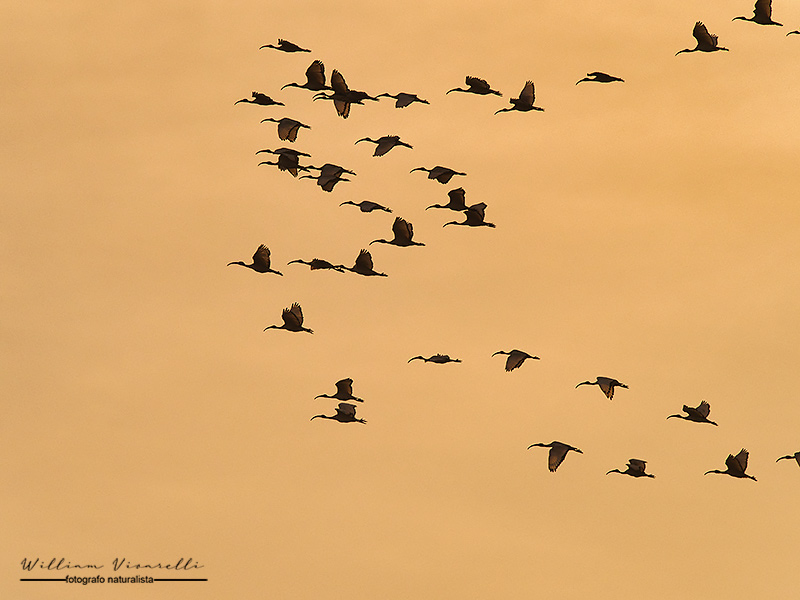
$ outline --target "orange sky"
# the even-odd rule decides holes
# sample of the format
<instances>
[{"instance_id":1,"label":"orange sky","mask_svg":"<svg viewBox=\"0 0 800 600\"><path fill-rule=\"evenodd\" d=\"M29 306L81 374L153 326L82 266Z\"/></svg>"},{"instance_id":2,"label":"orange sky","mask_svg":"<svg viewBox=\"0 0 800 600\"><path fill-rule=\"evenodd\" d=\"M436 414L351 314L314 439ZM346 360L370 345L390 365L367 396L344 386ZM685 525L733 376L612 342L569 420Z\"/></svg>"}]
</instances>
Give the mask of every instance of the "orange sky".
<instances>
[{"instance_id":1,"label":"orange sky","mask_svg":"<svg viewBox=\"0 0 800 600\"><path fill-rule=\"evenodd\" d=\"M203 2L3 4L0 112L3 140L2 291L3 505L0 596L12 598L521 598L794 598L800 585L796 567L798 466L775 458L800 450L795 382L800 322L798 66L800 8L776 0L773 16L783 28L730 20L752 14L752 3L679 1L658 8L624 0L597 7L574 2L323 3ZM20 560L35 557L110 565L115 556L150 563L193 556L208 583L144 584L127 593L101 585L21 583ZM314 58L369 93L412 91L431 103L397 110L389 99L354 107L346 121L308 91L280 86L299 81ZM257 162L273 158L255 151L284 145L312 154L303 164L337 163L357 172L330 192ZM407 218L424 247L369 246L380 278L311 270L288 261L318 257L349 266L372 239L390 237L394 216ZM464 186L468 205L483 202L494 228L441 227L462 214L424 209ZM309 418L334 412L336 400L316 399L350 376L366 426ZM757 482L704 474L745 446ZM298 301L314 334L262 330ZM700 19L730 52L683 54ZM554 439L579 447L554 474L547 471L547 450L527 446ZM225 264L248 259L263 242L282 278ZM504 97L446 94L468 75L486 78ZM542 112L500 113L531 78ZM265 118L287 116L308 123L295 143L281 141ZM717 427L664 418L706 399ZM376 159L362 138L390 134L411 144ZM655 480L605 475L631 458L646 459ZM514 347L542 357L508 374L496 352ZM574 386L601 374L629 384L609 402L597 388ZM468 173L443 186L410 169L443 165ZM255 89L286 103L284 108L233 104ZM258 49L281 36L313 50L306 55ZM340 202L368 199L388 205L394 212L364 214ZM624 77L618 84L574 83L592 70ZM461 364L430 365L408 358L439 353L460 358Z\"/></svg>"}]
</instances>

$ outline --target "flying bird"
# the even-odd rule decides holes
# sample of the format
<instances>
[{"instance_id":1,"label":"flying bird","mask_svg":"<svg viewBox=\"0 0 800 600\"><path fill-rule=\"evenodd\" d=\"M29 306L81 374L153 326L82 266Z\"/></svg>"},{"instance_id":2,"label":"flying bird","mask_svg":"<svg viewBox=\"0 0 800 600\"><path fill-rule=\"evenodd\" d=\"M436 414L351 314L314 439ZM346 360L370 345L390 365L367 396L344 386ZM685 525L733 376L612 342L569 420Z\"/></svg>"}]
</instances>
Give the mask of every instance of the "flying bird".
<instances>
[{"instance_id":1,"label":"flying bird","mask_svg":"<svg viewBox=\"0 0 800 600\"><path fill-rule=\"evenodd\" d=\"M329 416L322 414L316 415L310 419L321 418L335 420L342 423L348 423L353 422L366 423L366 420L360 418L356 418L356 405L343 402L338 404L335 415Z\"/></svg>"},{"instance_id":2,"label":"flying bird","mask_svg":"<svg viewBox=\"0 0 800 600\"><path fill-rule=\"evenodd\" d=\"M731 20L741 20L750 21L762 25L774 25L781 26L783 24L773 21L771 16L772 12L772 0L756 0L754 7L754 12L753 17L749 18L742 16L735 17Z\"/></svg>"},{"instance_id":3,"label":"flying bird","mask_svg":"<svg viewBox=\"0 0 800 600\"><path fill-rule=\"evenodd\" d=\"M795 452L794 454L783 456L777 459L776 462L786 459L794 459L800 467L800 452Z\"/></svg>"},{"instance_id":4,"label":"flying bird","mask_svg":"<svg viewBox=\"0 0 800 600\"><path fill-rule=\"evenodd\" d=\"M646 461L638 459L629 459L626 470L621 472L619 469L612 469L605 474L618 473L635 477L646 477L653 478L656 476L645 472Z\"/></svg>"},{"instance_id":5,"label":"flying bird","mask_svg":"<svg viewBox=\"0 0 800 600\"><path fill-rule=\"evenodd\" d=\"M527 112L533 110L544 112L543 108L534 105L535 99L535 92L533 82L528 80L520 93L519 98L512 98L509 100L512 105L511 107L501 109L495 112L495 114L502 112L516 111Z\"/></svg>"},{"instance_id":6,"label":"flying bird","mask_svg":"<svg viewBox=\"0 0 800 600\"><path fill-rule=\"evenodd\" d=\"M577 82L576 81L576 85L582 82L596 82L603 83L620 82L624 82L624 79L601 72L592 72L587 74L587 76Z\"/></svg>"},{"instance_id":7,"label":"flying bird","mask_svg":"<svg viewBox=\"0 0 800 600\"><path fill-rule=\"evenodd\" d=\"M415 102L426 104L430 104L428 101L420 98L415 94L401 92L394 95L387 93L380 94L375 98L388 97L396 99L395 106L397 108L404 108Z\"/></svg>"},{"instance_id":8,"label":"flying bird","mask_svg":"<svg viewBox=\"0 0 800 600\"><path fill-rule=\"evenodd\" d=\"M306 83L302 84L296 83L288 83L281 88L293 87L315 91L329 90L333 89L331 87L326 85L326 80L324 64L319 60L314 60L305 72L306 78Z\"/></svg>"},{"instance_id":9,"label":"flying bird","mask_svg":"<svg viewBox=\"0 0 800 600\"><path fill-rule=\"evenodd\" d=\"M316 179L318 185L326 192L331 192L334 186L340 181L351 181L341 176L345 173L356 175L354 171L346 169L338 165L327 163L321 167L317 167L310 165L306 169L320 170L320 174L316 177L310 176L304 176L300 178L309 178Z\"/></svg>"},{"instance_id":10,"label":"flying bird","mask_svg":"<svg viewBox=\"0 0 800 600\"><path fill-rule=\"evenodd\" d=\"M264 161L259 163L260 166L264 164L278 167L282 171L288 171L292 176L297 177L299 170L308 171L308 167L299 165L299 156L311 157L309 154L288 148L279 148L275 150L264 149L257 151L256 155L262 153L270 153L278 155L277 162Z\"/></svg>"},{"instance_id":11,"label":"flying bird","mask_svg":"<svg viewBox=\"0 0 800 600\"><path fill-rule=\"evenodd\" d=\"M271 268L270 251L266 245L261 244L253 255L253 264L246 264L242 261L229 262L227 266L234 265L240 265L251 269L259 273L272 273L280 275L284 275L282 273Z\"/></svg>"},{"instance_id":12,"label":"flying bird","mask_svg":"<svg viewBox=\"0 0 800 600\"><path fill-rule=\"evenodd\" d=\"M291 307L283 309L282 314L283 325L279 326L275 325L268 326L263 330L265 331L269 329L284 329L288 331L297 332L303 331L314 334L312 330L302 326L303 322L303 316L301 306L297 303L293 303Z\"/></svg>"},{"instance_id":13,"label":"flying bird","mask_svg":"<svg viewBox=\"0 0 800 600\"><path fill-rule=\"evenodd\" d=\"M290 118L283 118L279 120L272 118L265 118L260 122L272 122L277 123L277 131L280 140L294 142L296 139L300 128L306 128L310 129L310 126Z\"/></svg>"},{"instance_id":14,"label":"flying bird","mask_svg":"<svg viewBox=\"0 0 800 600\"><path fill-rule=\"evenodd\" d=\"M393 224L392 229L394 236L392 240L380 239L374 240L369 244L378 243L382 243L394 245L402 247L413 246L423 246L426 244L413 241L413 225L400 217L396 217Z\"/></svg>"},{"instance_id":15,"label":"flying bird","mask_svg":"<svg viewBox=\"0 0 800 600\"><path fill-rule=\"evenodd\" d=\"M682 410L687 414L686 416L679 414L669 415L666 419L676 417L682 419L700 423L709 423L716 426L717 423L708 419L708 416L710 412L710 404L704 400L696 407L690 407L684 404Z\"/></svg>"},{"instance_id":16,"label":"flying bird","mask_svg":"<svg viewBox=\"0 0 800 600\"><path fill-rule=\"evenodd\" d=\"M358 203L351 201L346 201L341 203L340 206L349 205L353 205L359 207L360 211L365 213L369 213L373 211L378 210L387 212L392 213L391 209L390 209L375 202L367 200L364 200Z\"/></svg>"},{"instance_id":17,"label":"flying bird","mask_svg":"<svg viewBox=\"0 0 800 600\"><path fill-rule=\"evenodd\" d=\"M733 477L740 478L748 478L756 481L756 478L745 473L747 466L749 454L746 449L743 449L735 456L730 453L725 462L726 466L726 471L714 470L708 471L704 474L714 473L719 474L727 474Z\"/></svg>"},{"instance_id":18,"label":"flying bird","mask_svg":"<svg viewBox=\"0 0 800 600\"><path fill-rule=\"evenodd\" d=\"M495 224L484 221L485 215L486 203L479 203L470 206L464 211L466 216L465 221L461 222L452 221L444 224L443 227L449 225L460 225L472 227L484 226L494 228Z\"/></svg>"},{"instance_id":19,"label":"flying bird","mask_svg":"<svg viewBox=\"0 0 800 600\"><path fill-rule=\"evenodd\" d=\"M582 385L598 385L609 400L613 400L614 391L615 387L620 387L628 389L628 386L618 381L618 380L606 377L602 377L598 376L594 382L588 381L583 382L576 385L576 388Z\"/></svg>"},{"instance_id":20,"label":"flying bird","mask_svg":"<svg viewBox=\"0 0 800 600\"><path fill-rule=\"evenodd\" d=\"M386 277L387 274L378 272L374 270L372 257L370 252L365 249L362 249L356 259L353 268L346 267L343 265L339 265L340 267L355 273L365 276L377 276Z\"/></svg>"},{"instance_id":21,"label":"flying bird","mask_svg":"<svg viewBox=\"0 0 800 600\"><path fill-rule=\"evenodd\" d=\"M393 135L386 135L388 136L383 136L375 140L368 137L357 140L355 144L363 141L367 141L376 144L373 156L383 156L393 148L397 146L403 146L411 149L414 147L400 140L399 136Z\"/></svg>"},{"instance_id":22,"label":"flying bird","mask_svg":"<svg viewBox=\"0 0 800 600\"><path fill-rule=\"evenodd\" d=\"M448 196L449 200L447 204L435 204L427 207L426 210L433 208L447 209L460 212L469 210L465 202L465 189L460 187L449 191Z\"/></svg>"},{"instance_id":23,"label":"flying bird","mask_svg":"<svg viewBox=\"0 0 800 600\"><path fill-rule=\"evenodd\" d=\"M280 102L274 100L267 95L253 90L251 99L245 98L237 101L233 104L244 103L248 103L260 105L264 106L268 106L277 105L284 106L284 104Z\"/></svg>"},{"instance_id":24,"label":"flying bird","mask_svg":"<svg viewBox=\"0 0 800 600\"><path fill-rule=\"evenodd\" d=\"M332 395L321 394L316 396L315 399L320 398L329 398L341 400L351 400L359 402L363 402L363 399L356 397L352 394L352 387L353 379L347 378L337 381L335 385L337 389L336 393Z\"/></svg>"},{"instance_id":25,"label":"flying bird","mask_svg":"<svg viewBox=\"0 0 800 600\"><path fill-rule=\"evenodd\" d=\"M310 268L310 270L321 270L326 269L331 270L335 270L339 272L344 272L341 266L334 265L326 260L314 258L310 261L305 261L301 259L298 259L290 261L286 264L291 264L296 263L308 265Z\"/></svg>"},{"instance_id":26,"label":"flying bird","mask_svg":"<svg viewBox=\"0 0 800 600\"><path fill-rule=\"evenodd\" d=\"M548 456L548 467L551 472L555 472L560 465L564 460L569 451L573 451L582 454L583 452L579 449L564 443L556 441L554 441L549 444L539 443L530 444L527 449L534 447L548 447L550 448Z\"/></svg>"},{"instance_id":27,"label":"flying bird","mask_svg":"<svg viewBox=\"0 0 800 600\"><path fill-rule=\"evenodd\" d=\"M693 29L693 35L698 43L694 49L684 49L677 52L676 57L679 53L701 51L703 52L728 51L728 49L723 47L718 46L718 36L709 33L706 27L702 22L697 21Z\"/></svg>"},{"instance_id":28,"label":"flying bird","mask_svg":"<svg viewBox=\"0 0 800 600\"><path fill-rule=\"evenodd\" d=\"M321 92L315 95L313 100L323 99L332 100L339 116L346 119L350 113L351 104L363 104L363 100L368 100L378 101L377 98L371 96L365 92L357 90L351 90L348 86L344 78L338 70L333 70L331 77L331 84L332 94L328 95Z\"/></svg>"},{"instance_id":29,"label":"flying bird","mask_svg":"<svg viewBox=\"0 0 800 600\"><path fill-rule=\"evenodd\" d=\"M444 354L436 354L432 356L427 358L420 355L412 358L408 360L409 364L411 361L419 359L425 362L431 362L437 364L444 364L453 362L458 363L463 362L459 359L452 358L448 355Z\"/></svg>"},{"instance_id":30,"label":"flying bird","mask_svg":"<svg viewBox=\"0 0 800 600\"><path fill-rule=\"evenodd\" d=\"M435 180L443 184L447 184L454 175L465 176L466 173L454 171L453 169L441 166L436 166L430 169L423 167L419 167L411 170L410 172L421 171L428 172L428 179Z\"/></svg>"},{"instance_id":31,"label":"flying bird","mask_svg":"<svg viewBox=\"0 0 800 600\"><path fill-rule=\"evenodd\" d=\"M539 360L539 356L533 356L523 351L514 348L512 351L497 351L491 356L502 355L507 355L508 357L506 361L505 369L508 373L521 366L526 359L532 359Z\"/></svg>"},{"instance_id":32,"label":"flying bird","mask_svg":"<svg viewBox=\"0 0 800 600\"><path fill-rule=\"evenodd\" d=\"M492 95L503 96L500 92L492 89L486 80L471 76L467 76L465 80L467 88L454 88L445 93L448 94L455 91L483 95L494 94Z\"/></svg>"},{"instance_id":33,"label":"flying bird","mask_svg":"<svg viewBox=\"0 0 800 600\"><path fill-rule=\"evenodd\" d=\"M278 45L267 44L260 47L259 49L270 48L278 50L289 53L294 52L311 52L311 50L302 48L299 46L287 40L282 39L278 39Z\"/></svg>"}]
</instances>

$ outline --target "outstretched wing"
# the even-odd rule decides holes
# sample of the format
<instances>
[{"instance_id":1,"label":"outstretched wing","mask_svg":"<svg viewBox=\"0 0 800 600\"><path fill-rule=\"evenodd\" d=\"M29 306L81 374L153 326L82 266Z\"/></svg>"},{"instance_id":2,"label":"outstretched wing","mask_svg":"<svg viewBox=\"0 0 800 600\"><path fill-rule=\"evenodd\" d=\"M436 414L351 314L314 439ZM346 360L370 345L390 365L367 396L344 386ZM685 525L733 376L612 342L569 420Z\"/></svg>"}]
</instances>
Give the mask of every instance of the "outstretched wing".
<instances>
[{"instance_id":1,"label":"outstretched wing","mask_svg":"<svg viewBox=\"0 0 800 600\"><path fill-rule=\"evenodd\" d=\"M710 412L710 407L709 403L703 400L700 404L695 410L703 417L707 418Z\"/></svg>"},{"instance_id":2,"label":"outstretched wing","mask_svg":"<svg viewBox=\"0 0 800 600\"><path fill-rule=\"evenodd\" d=\"M262 244L257 249L253 256L253 262L257 269L269 270L271 262L270 259L270 251L267 246Z\"/></svg>"},{"instance_id":3,"label":"outstretched wing","mask_svg":"<svg viewBox=\"0 0 800 600\"><path fill-rule=\"evenodd\" d=\"M317 87L321 88L325 86L325 75L324 64L319 60L314 60L306 71L307 85L313 89Z\"/></svg>"},{"instance_id":4,"label":"outstretched wing","mask_svg":"<svg viewBox=\"0 0 800 600\"><path fill-rule=\"evenodd\" d=\"M347 94L349 91L349 89L344 78L338 70L334 69L331 76L331 87L335 93L340 94Z\"/></svg>"},{"instance_id":5,"label":"outstretched wing","mask_svg":"<svg viewBox=\"0 0 800 600\"><path fill-rule=\"evenodd\" d=\"M548 467L551 472L555 472L560 465L564 460L570 448L569 446L558 444L560 445L553 445L549 451L548 460Z\"/></svg>"},{"instance_id":6,"label":"outstretched wing","mask_svg":"<svg viewBox=\"0 0 800 600\"><path fill-rule=\"evenodd\" d=\"M471 76L467 76L465 81L468 87L474 89L484 91L489 91L491 88L487 81L483 79Z\"/></svg>"},{"instance_id":7,"label":"outstretched wing","mask_svg":"<svg viewBox=\"0 0 800 600\"><path fill-rule=\"evenodd\" d=\"M772 0L756 0L754 8L754 17L757 18L760 16L766 18L766 20L771 20L771 14L772 10L771 5Z\"/></svg>"},{"instance_id":8,"label":"outstretched wing","mask_svg":"<svg viewBox=\"0 0 800 600\"><path fill-rule=\"evenodd\" d=\"M302 309L298 303L294 303L291 307L283 310L282 317L285 324L288 329L294 328L298 329L302 326L303 320Z\"/></svg>"},{"instance_id":9,"label":"outstretched wing","mask_svg":"<svg viewBox=\"0 0 800 600\"><path fill-rule=\"evenodd\" d=\"M699 48L715 48L717 45L717 36L709 33L704 23L697 21L693 29L693 35L697 41Z\"/></svg>"},{"instance_id":10,"label":"outstretched wing","mask_svg":"<svg viewBox=\"0 0 800 600\"><path fill-rule=\"evenodd\" d=\"M337 415L346 418L355 418L356 406L348 403L343 402L338 404L336 411Z\"/></svg>"},{"instance_id":11,"label":"outstretched wing","mask_svg":"<svg viewBox=\"0 0 800 600\"><path fill-rule=\"evenodd\" d=\"M527 81L521 92L519 97L519 101L526 106L533 106L535 99L535 94L534 85L532 81Z\"/></svg>"},{"instance_id":12,"label":"outstretched wing","mask_svg":"<svg viewBox=\"0 0 800 600\"><path fill-rule=\"evenodd\" d=\"M392 227L392 230L396 239L404 241L411 241L413 237L413 225L400 217L396 217Z\"/></svg>"},{"instance_id":13,"label":"outstretched wing","mask_svg":"<svg viewBox=\"0 0 800 600\"><path fill-rule=\"evenodd\" d=\"M645 473L646 461L638 459L629 459L627 467L633 472L638 473Z\"/></svg>"},{"instance_id":14,"label":"outstretched wing","mask_svg":"<svg viewBox=\"0 0 800 600\"><path fill-rule=\"evenodd\" d=\"M337 393L346 396L352 396L352 385L353 381L350 377L336 382Z\"/></svg>"},{"instance_id":15,"label":"outstretched wing","mask_svg":"<svg viewBox=\"0 0 800 600\"><path fill-rule=\"evenodd\" d=\"M354 269L358 270L369 271L373 271L373 261L370 252L365 249L362 249L357 257L355 262Z\"/></svg>"},{"instance_id":16,"label":"outstretched wing","mask_svg":"<svg viewBox=\"0 0 800 600\"><path fill-rule=\"evenodd\" d=\"M463 187L461 187L449 191L448 196L452 205L460 210L466 210L467 208L465 202L465 191Z\"/></svg>"}]
</instances>

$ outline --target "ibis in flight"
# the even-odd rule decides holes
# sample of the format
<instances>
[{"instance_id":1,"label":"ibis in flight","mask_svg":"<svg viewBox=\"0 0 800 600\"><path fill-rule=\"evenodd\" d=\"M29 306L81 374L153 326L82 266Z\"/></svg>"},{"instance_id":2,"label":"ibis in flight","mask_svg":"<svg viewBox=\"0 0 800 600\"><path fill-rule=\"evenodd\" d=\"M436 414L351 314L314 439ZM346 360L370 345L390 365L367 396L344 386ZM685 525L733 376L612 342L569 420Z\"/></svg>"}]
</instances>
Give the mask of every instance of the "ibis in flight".
<instances>
[{"instance_id":1,"label":"ibis in flight","mask_svg":"<svg viewBox=\"0 0 800 600\"><path fill-rule=\"evenodd\" d=\"M653 478L656 476L645 472L646 461L632 458L628 460L626 471L621 471L618 469L612 469L605 474L618 473L635 477L646 477Z\"/></svg>"},{"instance_id":2,"label":"ibis in flight","mask_svg":"<svg viewBox=\"0 0 800 600\"><path fill-rule=\"evenodd\" d=\"M313 330L303 327L303 316L301 306L297 303L293 303L290 308L283 309L282 314L283 326L272 325L265 328L264 331L271 329L282 329L294 332L306 332L313 334Z\"/></svg>"},{"instance_id":3,"label":"ibis in flight","mask_svg":"<svg viewBox=\"0 0 800 600\"><path fill-rule=\"evenodd\" d=\"M246 98L236 101L235 104L242 103L248 103L260 105L264 106L268 106L277 105L284 106L284 104L278 101L273 100L272 98L265 94L253 90L251 99Z\"/></svg>"},{"instance_id":4,"label":"ibis in flight","mask_svg":"<svg viewBox=\"0 0 800 600\"><path fill-rule=\"evenodd\" d=\"M452 358L448 355L444 354L436 354L432 356L427 358L420 355L412 358L408 360L409 363L414 360L421 360L425 362L430 362L435 364L458 363L462 362L460 359Z\"/></svg>"},{"instance_id":5,"label":"ibis in flight","mask_svg":"<svg viewBox=\"0 0 800 600\"><path fill-rule=\"evenodd\" d=\"M754 7L754 12L753 17L748 18L744 16L735 17L731 20L741 20L750 21L762 25L774 25L781 26L783 24L773 21L771 16L772 12L772 0L756 0Z\"/></svg>"},{"instance_id":6,"label":"ibis in flight","mask_svg":"<svg viewBox=\"0 0 800 600\"><path fill-rule=\"evenodd\" d=\"M509 351L498 351L491 355L493 356L500 355L505 355L509 356L506 360L505 369L508 373L517 368L519 368L526 359L539 360L539 356L533 356L523 351L516 349Z\"/></svg>"},{"instance_id":7,"label":"ibis in flight","mask_svg":"<svg viewBox=\"0 0 800 600\"><path fill-rule=\"evenodd\" d=\"M309 126L293 119L287 117L280 119L268 118L262 119L262 122L272 122L277 123L277 131L280 140L294 142L296 139L300 128L311 128Z\"/></svg>"},{"instance_id":8,"label":"ibis in flight","mask_svg":"<svg viewBox=\"0 0 800 600\"><path fill-rule=\"evenodd\" d=\"M582 454L583 452L579 449L570 445L558 441L554 441L548 444L538 443L531 444L527 449L535 447L548 447L550 448L548 456L548 467L551 472L555 472L564 460L569 451L573 451Z\"/></svg>"},{"instance_id":9,"label":"ibis in flight","mask_svg":"<svg viewBox=\"0 0 800 600\"><path fill-rule=\"evenodd\" d=\"M326 79L324 65L320 60L314 60L305 72L307 82L303 84L295 83L289 83L280 88L294 87L316 91L331 90L332 88L326 85Z\"/></svg>"},{"instance_id":10,"label":"ibis in flight","mask_svg":"<svg viewBox=\"0 0 800 600\"><path fill-rule=\"evenodd\" d=\"M680 414L669 415L666 419L674 417L700 423L709 423L716 426L718 425L717 423L708 419L708 416L710 412L710 404L704 400L696 407L690 407L684 404L682 409L686 414L685 416Z\"/></svg>"},{"instance_id":11,"label":"ibis in flight","mask_svg":"<svg viewBox=\"0 0 800 600\"><path fill-rule=\"evenodd\" d=\"M271 268L270 251L266 245L261 244L253 255L253 264L247 264L242 261L229 262L227 266L234 265L240 265L251 269L259 273L272 273L280 275L284 275L282 273Z\"/></svg>"},{"instance_id":12,"label":"ibis in flight","mask_svg":"<svg viewBox=\"0 0 800 600\"><path fill-rule=\"evenodd\" d=\"M461 187L449 191L448 196L449 200L447 204L435 204L427 207L426 210L433 208L447 209L460 212L469 210L465 202L465 189Z\"/></svg>"},{"instance_id":13,"label":"ibis in flight","mask_svg":"<svg viewBox=\"0 0 800 600\"><path fill-rule=\"evenodd\" d=\"M311 50L302 48L299 46L287 40L283 39L278 39L278 45L269 44L263 45L258 49L270 48L278 50L289 53L296 52L311 52Z\"/></svg>"},{"instance_id":14,"label":"ibis in flight","mask_svg":"<svg viewBox=\"0 0 800 600\"><path fill-rule=\"evenodd\" d=\"M373 240L370 244L377 243L381 243L394 245L402 247L415 246L423 246L426 244L413 241L413 224L400 217L396 217L393 223L392 229L394 236L392 240L380 239Z\"/></svg>"},{"instance_id":15,"label":"ibis in flight","mask_svg":"<svg viewBox=\"0 0 800 600\"><path fill-rule=\"evenodd\" d=\"M718 46L718 36L709 33L707 28L702 22L697 21L693 29L693 35L696 39L697 43L695 48L689 48L678 51L676 55L686 52L694 52L699 51L703 52L728 51L728 49L720 46Z\"/></svg>"},{"instance_id":16,"label":"ibis in flight","mask_svg":"<svg viewBox=\"0 0 800 600\"><path fill-rule=\"evenodd\" d=\"M341 265L338 266L342 268L363 276L376 276L387 277L387 274L378 272L374 270L372 257L370 252L363 248L359 253L352 268Z\"/></svg>"},{"instance_id":17,"label":"ibis in flight","mask_svg":"<svg viewBox=\"0 0 800 600\"><path fill-rule=\"evenodd\" d=\"M392 212L391 209L372 201L364 200L358 203L351 201L346 201L341 203L340 206L349 205L353 205L359 207L360 211L365 213L369 213L376 210L384 211L390 213Z\"/></svg>"},{"instance_id":18,"label":"ibis in flight","mask_svg":"<svg viewBox=\"0 0 800 600\"><path fill-rule=\"evenodd\" d=\"M719 474L726 474L738 478L748 478L756 481L755 477L745 473L747 466L749 455L747 449L743 449L735 456L730 453L725 462L727 468L723 471L717 470L708 471L704 474L714 473Z\"/></svg>"},{"instance_id":19,"label":"ibis in flight","mask_svg":"<svg viewBox=\"0 0 800 600\"><path fill-rule=\"evenodd\" d=\"M484 202L469 206L464 212L466 217L466 220L462 222L453 221L444 224L443 227L449 225L459 225L473 227L485 226L487 227L494 228L495 224L485 221L485 210L487 206Z\"/></svg>"},{"instance_id":20,"label":"ibis in flight","mask_svg":"<svg viewBox=\"0 0 800 600\"><path fill-rule=\"evenodd\" d=\"M339 272L344 272L341 266L334 265L331 263L323 259L314 258L310 261L307 261L300 259L293 260L286 264L291 264L295 263L304 264L310 267L310 270L322 270L326 269L331 270L335 270Z\"/></svg>"},{"instance_id":21,"label":"ibis in flight","mask_svg":"<svg viewBox=\"0 0 800 600\"><path fill-rule=\"evenodd\" d=\"M411 149L413 146L401 140L399 136L395 135L386 135L388 136L383 136L377 139L373 139L368 137L357 140L355 144L366 141L376 144L373 156L382 156L389 152L393 148L397 146L403 146Z\"/></svg>"},{"instance_id":22,"label":"ibis in flight","mask_svg":"<svg viewBox=\"0 0 800 600\"><path fill-rule=\"evenodd\" d=\"M336 393L332 395L321 394L314 397L316 398L329 398L341 400L351 400L359 402L363 402L363 399L353 396L352 389L353 379L349 378L336 381Z\"/></svg>"},{"instance_id":23,"label":"ibis in flight","mask_svg":"<svg viewBox=\"0 0 800 600\"><path fill-rule=\"evenodd\" d=\"M576 81L576 85L582 82L596 82L603 83L620 82L624 82L624 79L601 72L592 72L587 74L587 76L577 82Z\"/></svg>"},{"instance_id":24,"label":"ibis in flight","mask_svg":"<svg viewBox=\"0 0 800 600\"><path fill-rule=\"evenodd\" d=\"M583 382L576 385L576 388L582 385L598 385L609 400L613 400L614 391L615 387L628 388L628 386L612 378L598 376L594 382L588 381Z\"/></svg>"},{"instance_id":25,"label":"ibis in flight","mask_svg":"<svg viewBox=\"0 0 800 600\"><path fill-rule=\"evenodd\" d=\"M432 168L420 167L411 170L410 172L420 171L424 171L428 173L428 179L435 180L443 184L447 184L453 176L457 175L462 176L466 176L466 173L456 171L446 167L440 166L436 166Z\"/></svg>"},{"instance_id":26,"label":"ibis in flight","mask_svg":"<svg viewBox=\"0 0 800 600\"><path fill-rule=\"evenodd\" d=\"M512 105L511 107L501 109L495 112L495 114L503 112L515 111L526 112L533 110L544 112L543 108L534 105L535 99L535 92L533 82L529 80L524 86L518 98L512 98L509 100Z\"/></svg>"},{"instance_id":27,"label":"ibis in flight","mask_svg":"<svg viewBox=\"0 0 800 600\"><path fill-rule=\"evenodd\" d=\"M349 423L353 422L366 423L366 420L356 417L356 406L345 402L343 402L338 404L335 415L329 416L322 414L316 415L310 419L321 418L335 420L341 423Z\"/></svg>"},{"instance_id":28,"label":"ibis in flight","mask_svg":"<svg viewBox=\"0 0 800 600\"><path fill-rule=\"evenodd\" d=\"M486 80L468 75L465 80L467 88L454 88L445 93L447 94L454 92L462 92L483 95L493 94L499 96L503 95L499 91L491 89L490 85Z\"/></svg>"},{"instance_id":29,"label":"ibis in flight","mask_svg":"<svg viewBox=\"0 0 800 600\"><path fill-rule=\"evenodd\" d=\"M428 101L420 98L415 94L401 92L397 94L384 93L376 95L376 98L389 97L396 100L395 105L396 108L404 108L415 102L426 104L430 104Z\"/></svg>"}]
</instances>

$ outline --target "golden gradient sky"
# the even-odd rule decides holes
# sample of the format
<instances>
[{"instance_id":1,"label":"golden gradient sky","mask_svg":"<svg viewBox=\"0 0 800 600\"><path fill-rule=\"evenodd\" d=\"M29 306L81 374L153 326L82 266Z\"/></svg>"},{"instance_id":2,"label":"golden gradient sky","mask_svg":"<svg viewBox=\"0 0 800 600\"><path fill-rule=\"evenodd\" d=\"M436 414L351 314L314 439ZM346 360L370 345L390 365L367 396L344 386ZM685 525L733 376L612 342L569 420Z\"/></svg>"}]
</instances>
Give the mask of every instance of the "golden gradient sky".
<instances>
[{"instance_id":1,"label":"golden gradient sky","mask_svg":"<svg viewBox=\"0 0 800 600\"><path fill-rule=\"evenodd\" d=\"M0 596L11 598L523 598L797 598L800 468L777 457L800 450L796 373L800 332L800 169L800 34L800 6L775 0L776 28L730 19L752 13L752 2L572 2L191 2L2 2L0 123L2 127L2 397L2 532ZM208 583L153 584L127 591L101 586L21 583L20 560L37 556L108 565L115 556L146 563L193 556ZM302 79L313 58L343 73L350 87L376 93L412 91L431 103L397 110L389 99L354 107L347 121L309 91L279 87ZM338 163L358 173L331 193L259 163L255 150L291 145L313 156L304 164ZM370 240L388 236L395 215L411 220L422 248L370 247L380 278L311 270L288 261L317 257L349 265ZM469 204L484 202L494 228L441 227L460 214L424 209L463 185ZM367 426L308 419L333 412L336 401L316 398L350 376ZM749 449L751 481L703 474L743 447ZM692 26L701 19L730 52L674 54L693 45ZM262 330L298 301L314 334ZM225 265L249 257L260 243L269 245L279 277ZM526 446L554 439L579 446L554 475L546 469L546 450ZM543 112L498 114L531 78ZM285 115L309 124L294 144L278 141L275 125L260 119ZM486 78L504 97L449 94L468 74ZM664 417L708 400L717 428ZM414 146L372 158L373 145L353 141L395 133ZM509 374L493 352L513 347L541 356ZM444 164L469 174L443 186L410 169ZM653 480L604 475L633 457L647 460ZM601 374L629 384L609 402L597 388L574 386ZM309 55L258 49L281 36L313 50ZM339 202L367 199L390 206L395 213L364 214ZM233 105L254 90L270 94L286 107ZM574 83L595 69L625 78L623 84ZM462 364L406 363L411 356L456 355Z\"/></svg>"}]
</instances>

